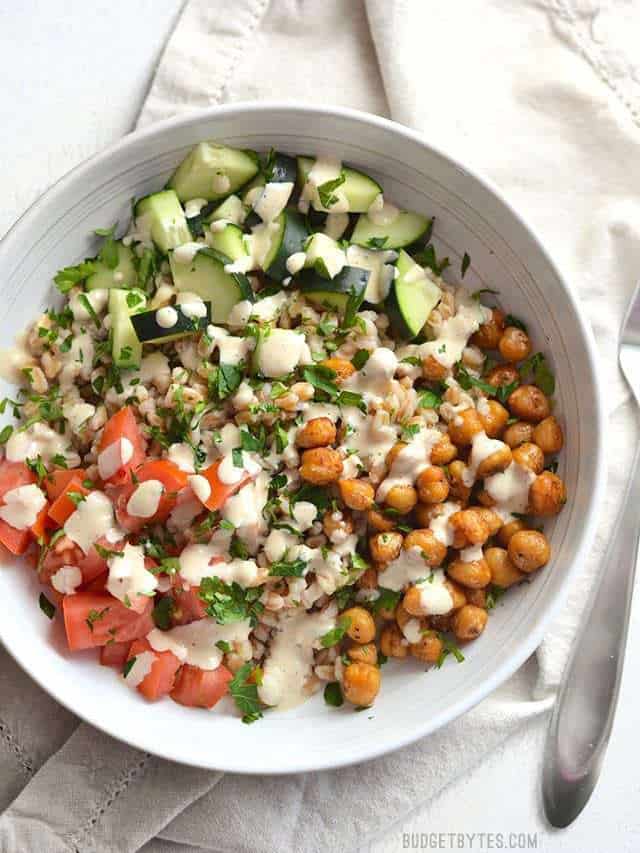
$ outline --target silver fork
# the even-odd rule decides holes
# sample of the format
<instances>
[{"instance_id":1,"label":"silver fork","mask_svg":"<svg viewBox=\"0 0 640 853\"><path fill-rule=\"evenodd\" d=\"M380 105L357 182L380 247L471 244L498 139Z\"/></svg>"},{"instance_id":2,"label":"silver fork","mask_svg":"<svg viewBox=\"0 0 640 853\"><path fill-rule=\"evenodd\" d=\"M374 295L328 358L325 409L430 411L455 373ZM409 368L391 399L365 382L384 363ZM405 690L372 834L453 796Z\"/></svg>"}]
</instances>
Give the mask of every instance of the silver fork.
<instances>
[{"instance_id":1,"label":"silver fork","mask_svg":"<svg viewBox=\"0 0 640 853\"><path fill-rule=\"evenodd\" d=\"M638 513L640 506L640 447L635 455L625 496L603 562L599 579L592 593L587 610L565 671L548 732L545 751L542 789L545 813L550 823L557 827L566 827L580 814L595 787L612 729L622 673L632 597L640 528ZM640 282L633 295L621 328L619 344L619 363L636 401L640 404Z\"/></svg>"}]
</instances>

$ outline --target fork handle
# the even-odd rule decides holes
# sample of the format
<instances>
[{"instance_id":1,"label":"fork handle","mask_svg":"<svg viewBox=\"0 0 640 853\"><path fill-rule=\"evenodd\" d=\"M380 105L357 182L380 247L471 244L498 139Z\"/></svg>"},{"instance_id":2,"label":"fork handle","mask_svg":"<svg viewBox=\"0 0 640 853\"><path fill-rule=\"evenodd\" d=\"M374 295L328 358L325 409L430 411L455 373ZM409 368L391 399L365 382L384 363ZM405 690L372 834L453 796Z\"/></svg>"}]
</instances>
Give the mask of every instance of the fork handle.
<instances>
[{"instance_id":1,"label":"fork handle","mask_svg":"<svg viewBox=\"0 0 640 853\"><path fill-rule=\"evenodd\" d=\"M613 724L622 673L630 613L640 528L639 518L640 500L640 445L634 459L623 503L601 567L599 580L590 597L586 617L577 636L563 678L547 736L543 776L543 797L545 812L550 823L558 827L565 827L574 820L586 804L597 781Z\"/></svg>"}]
</instances>

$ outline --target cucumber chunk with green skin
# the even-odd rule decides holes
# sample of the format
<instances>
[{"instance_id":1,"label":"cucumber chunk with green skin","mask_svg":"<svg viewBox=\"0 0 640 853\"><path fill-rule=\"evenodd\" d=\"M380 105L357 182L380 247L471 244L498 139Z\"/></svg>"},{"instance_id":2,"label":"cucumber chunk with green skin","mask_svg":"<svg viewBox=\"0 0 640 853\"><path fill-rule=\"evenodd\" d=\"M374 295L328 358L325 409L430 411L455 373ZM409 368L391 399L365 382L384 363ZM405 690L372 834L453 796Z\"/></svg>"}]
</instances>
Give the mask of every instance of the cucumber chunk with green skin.
<instances>
[{"instance_id":1,"label":"cucumber chunk with green skin","mask_svg":"<svg viewBox=\"0 0 640 853\"><path fill-rule=\"evenodd\" d=\"M195 334L206 329L211 321L211 302L204 302L206 313L203 317L192 316L184 311L185 305L178 304L162 309L158 309L137 314L130 318L133 328L141 344L157 343L162 344ZM167 309L175 313L175 322L168 326L163 326L159 321L159 312Z\"/></svg>"},{"instance_id":2,"label":"cucumber chunk with green skin","mask_svg":"<svg viewBox=\"0 0 640 853\"><path fill-rule=\"evenodd\" d=\"M303 269L295 278L297 285L304 296L313 303L321 307L337 311L343 314L350 308L352 312L357 311L363 301L370 272L362 268L346 266L333 279L327 279L321 275L313 268Z\"/></svg>"},{"instance_id":3,"label":"cucumber chunk with green skin","mask_svg":"<svg viewBox=\"0 0 640 853\"><path fill-rule=\"evenodd\" d=\"M349 213L366 213L378 195L382 193L382 188L379 184L366 174L350 168L343 165L342 173L346 180L338 187L339 191L345 195L349 204ZM298 181L300 189L304 187L314 163L314 158L298 157ZM331 212L331 208L326 208L312 201L314 209L326 212Z\"/></svg>"},{"instance_id":4,"label":"cucumber chunk with green skin","mask_svg":"<svg viewBox=\"0 0 640 853\"><path fill-rule=\"evenodd\" d=\"M248 277L239 273L227 273L224 269L225 264L233 263L231 259L213 249L203 248L187 263L178 262L172 254L169 259L175 287L179 292L192 292L211 303L211 322L217 324L226 323L233 307L241 300L254 301L254 296Z\"/></svg>"},{"instance_id":5,"label":"cucumber chunk with green skin","mask_svg":"<svg viewBox=\"0 0 640 853\"><path fill-rule=\"evenodd\" d=\"M153 241L163 253L192 240L192 236L189 229L184 212L176 193L172 190L165 190L146 197L137 202L135 207L136 227L140 233L148 230Z\"/></svg>"},{"instance_id":6,"label":"cucumber chunk with green skin","mask_svg":"<svg viewBox=\"0 0 640 853\"><path fill-rule=\"evenodd\" d=\"M200 197L212 201L224 198L243 186L257 174L260 164L256 152L235 149L211 142L201 142L191 151L178 167L167 186L175 190L181 202Z\"/></svg>"},{"instance_id":7,"label":"cucumber chunk with green skin","mask_svg":"<svg viewBox=\"0 0 640 853\"><path fill-rule=\"evenodd\" d=\"M142 354L142 346L132 323L132 315L146 307L147 302L146 297L142 291L136 289L130 290L111 288L109 295L109 314L111 318L111 334L112 356L114 364L120 369L133 368L139 368Z\"/></svg>"},{"instance_id":8,"label":"cucumber chunk with green skin","mask_svg":"<svg viewBox=\"0 0 640 853\"><path fill-rule=\"evenodd\" d=\"M207 214L206 221L210 223L215 221L224 220L240 226L246 218L248 211L239 196L235 195L231 195L221 204L215 207L213 211Z\"/></svg>"},{"instance_id":9,"label":"cucumber chunk with green skin","mask_svg":"<svg viewBox=\"0 0 640 853\"><path fill-rule=\"evenodd\" d=\"M233 261L237 260L247 254L245 246L244 246L242 229L236 225L229 223L221 230L211 229L210 235L208 241L213 249L228 257Z\"/></svg>"},{"instance_id":10,"label":"cucumber chunk with green skin","mask_svg":"<svg viewBox=\"0 0 640 853\"><path fill-rule=\"evenodd\" d=\"M306 226L304 217L296 211L291 209L286 209L276 221L283 224L283 234L275 253L272 246L271 257L268 264L265 263L267 273L270 278L280 282L290 276L286 263L288 257L303 250L303 246L309 235Z\"/></svg>"},{"instance_id":11,"label":"cucumber chunk with green skin","mask_svg":"<svg viewBox=\"0 0 640 853\"><path fill-rule=\"evenodd\" d=\"M117 244L118 262L115 268L110 268L100 260L94 260L95 272L86 279L86 290L119 288L123 289L135 287L138 283L138 277L134 260L134 252L119 240Z\"/></svg>"},{"instance_id":12,"label":"cucumber chunk with green skin","mask_svg":"<svg viewBox=\"0 0 640 853\"><path fill-rule=\"evenodd\" d=\"M305 249L306 256L305 267L313 267L319 275L329 279L334 278L346 264L346 255L335 240L323 233L314 233L309 239Z\"/></svg>"},{"instance_id":13,"label":"cucumber chunk with green skin","mask_svg":"<svg viewBox=\"0 0 640 853\"><path fill-rule=\"evenodd\" d=\"M362 214L358 219L351 238L351 242L363 247L375 249L398 249L412 244L426 233L431 220L419 214L406 211L398 210L397 215L389 220L387 224L377 224L366 214Z\"/></svg>"},{"instance_id":14,"label":"cucumber chunk with green skin","mask_svg":"<svg viewBox=\"0 0 640 853\"><path fill-rule=\"evenodd\" d=\"M264 174L266 182L283 183L291 182L295 184L297 177L297 165L296 158L277 152L275 152L271 160L267 162Z\"/></svg>"},{"instance_id":15,"label":"cucumber chunk with green skin","mask_svg":"<svg viewBox=\"0 0 640 853\"><path fill-rule=\"evenodd\" d=\"M399 274L392 282L385 304L385 309L390 321L392 331L395 337L402 340L410 340L416 337L424 326L431 312L440 301L442 293L438 285L429 278L426 273L405 251L401 250L396 265Z\"/></svg>"}]
</instances>

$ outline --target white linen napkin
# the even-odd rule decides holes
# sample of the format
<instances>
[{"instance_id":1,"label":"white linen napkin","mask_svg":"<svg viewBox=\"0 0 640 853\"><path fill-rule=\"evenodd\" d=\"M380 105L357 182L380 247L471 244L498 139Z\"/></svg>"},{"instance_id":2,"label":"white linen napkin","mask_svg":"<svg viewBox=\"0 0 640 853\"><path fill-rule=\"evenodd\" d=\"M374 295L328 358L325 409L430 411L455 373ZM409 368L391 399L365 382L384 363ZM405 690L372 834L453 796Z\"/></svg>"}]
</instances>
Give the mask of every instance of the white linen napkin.
<instances>
[{"instance_id":1,"label":"white linen napkin","mask_svg":"<svg viewBox=\"0 0 640 853\"><path fill-rule=\"evenodd\" d=\"M509 682L461 719L418 743L361 767L272 779L218 774L173 765L119 744L78 721L48 698L3 654L0 658L0 808L8 807L0 821L1 851L105 851L163 853L180 850L286 851L360 848L420 808L427 826L440 790L462 776L489 751L549 707L620 500L636 436L628 394L615 365L615 337L640 264L640 172L632 167L640 152L640 68L633 54L640 21L640 0L452 0L434 5L417 0L221 0L189 0L168 44L140 118L141 125L185 111L235 100L281 98L350 106L384 114L424 132L432 142L492 178L535 227L579 295L593 325L600 350L610 417L611 459L606 503L593 553L560 618L535 655Z\"/></svg>"}]
</instances>

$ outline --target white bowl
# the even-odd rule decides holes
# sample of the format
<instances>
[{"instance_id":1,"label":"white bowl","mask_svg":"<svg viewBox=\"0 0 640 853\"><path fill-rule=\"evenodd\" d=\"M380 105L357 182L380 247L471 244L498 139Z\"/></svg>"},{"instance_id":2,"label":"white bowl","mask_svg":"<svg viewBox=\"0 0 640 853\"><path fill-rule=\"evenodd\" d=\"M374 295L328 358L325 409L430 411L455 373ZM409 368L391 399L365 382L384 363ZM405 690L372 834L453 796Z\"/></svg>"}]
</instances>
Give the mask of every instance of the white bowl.
<instances>
[{"instance_id":1,"label":"white bowl","mask_svg":"<svg viewBox=\"0 0 640 853\"><path fill-rule=\"evenodd\" d=\"M452 259L452 270L459 271L461 255L468 250L473 263L465 278L466 286L497 288L507 309L527 321L535 343L552 362L557 381L557 410L564 421L566 440L560 471L568 486L569 502L550 530L553 560L530 584L513 591L493 612L485 634L465 649L466 662L459 666L450 657L440 671L426 673L420 665L384 666L382 691L372 711L364 713L326 708L320 695L291 713L267 713L263 720L246 727L226 706L210 713L183 708L167 699L152 705L122 684L111 669L99 667L94 653L68 654L59 617L52 623L39 611L36 575L21 563L5 560L0 572L0 639L19 664L58 701L96 727L143 750L186 764L246 773L285 773L324 769L371 758L427 735L469 709L510 676L536 648L570 584L576 582L593 537L596 511L603 485L603 414L598 392L596 357L591 335L570 290L530 228L488 183L428 144L421 136L387 120L345 109L318 109L287 104L238 104L168 121L128 137L77 168L55 185L24 215L0 244L1 320L5 345L53 299L51 279L55 271L96 251L92 230L129 219L131 199L159 189L194 142L213 138L235 146L266 150L273 146L285 152L335 155L380 179L387 196L407 208L436 216L435 245Z\"/></svg>"}]
</instances>

